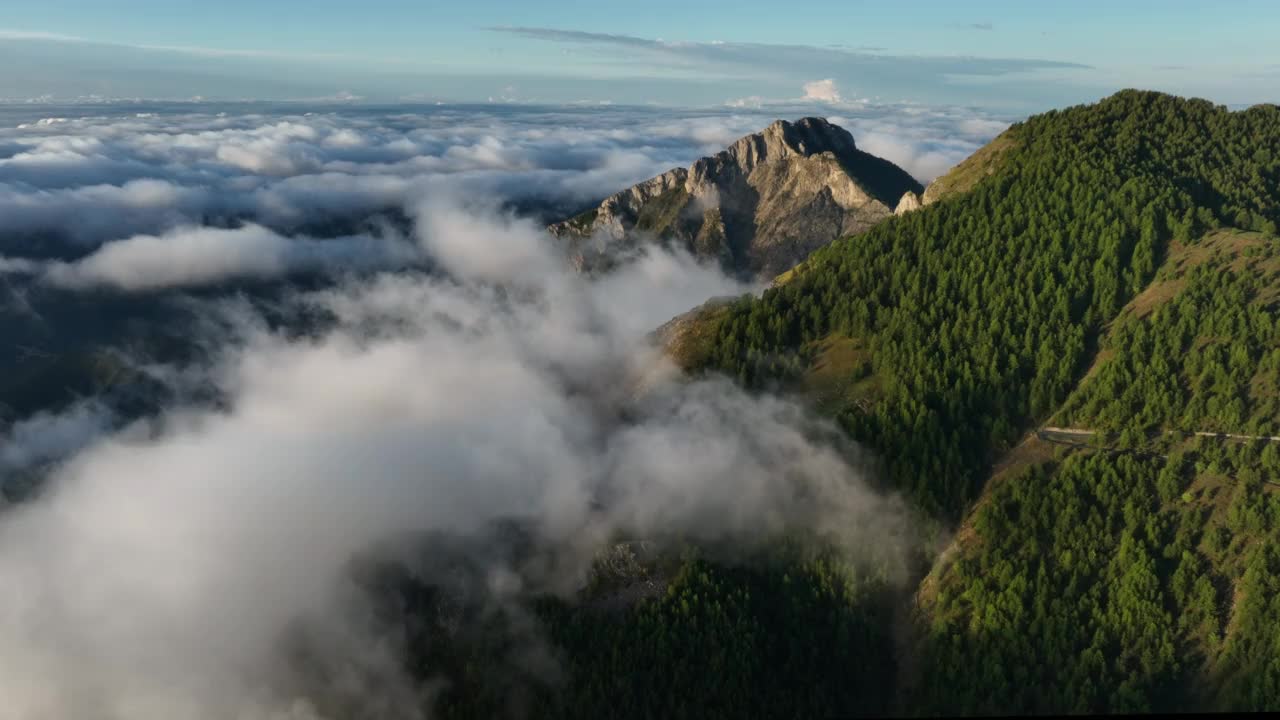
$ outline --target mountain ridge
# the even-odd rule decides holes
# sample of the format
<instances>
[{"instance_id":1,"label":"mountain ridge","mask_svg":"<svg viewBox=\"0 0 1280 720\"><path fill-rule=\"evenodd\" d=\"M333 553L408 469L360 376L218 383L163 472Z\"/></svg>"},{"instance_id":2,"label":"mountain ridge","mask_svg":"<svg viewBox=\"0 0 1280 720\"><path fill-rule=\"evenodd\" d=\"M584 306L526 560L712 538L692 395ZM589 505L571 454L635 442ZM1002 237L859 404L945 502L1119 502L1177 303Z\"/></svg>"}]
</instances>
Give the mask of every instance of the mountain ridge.
<instances>
[{"instance_id":1,"label":"mountain ridge","mask_svg":"<svg viewBox=\"0 0 1280 720\"><path fill-rule=\"evenodd\" d=\"M1280 571L1280 452L1266 438L1280 429L1280 334L1275 291L1280 257L1280 108L1269 104L1235 112L1206 101L1128 89L1098 102L1037 115L1016 125L931 185L920 199L924 207L855 239L824 247L759 297L716 306L686 319L669 353L688 370L725 372L750 387L795 389L885 460L889 479L956 529L953 540L920 585L896 703L904 714L982 715L1275 709L1279 703L1276 584ZM1099 429L1107 434L1099 446L1052 444L1034 431L1047 425Z\"/></svg>"}]
</instances>

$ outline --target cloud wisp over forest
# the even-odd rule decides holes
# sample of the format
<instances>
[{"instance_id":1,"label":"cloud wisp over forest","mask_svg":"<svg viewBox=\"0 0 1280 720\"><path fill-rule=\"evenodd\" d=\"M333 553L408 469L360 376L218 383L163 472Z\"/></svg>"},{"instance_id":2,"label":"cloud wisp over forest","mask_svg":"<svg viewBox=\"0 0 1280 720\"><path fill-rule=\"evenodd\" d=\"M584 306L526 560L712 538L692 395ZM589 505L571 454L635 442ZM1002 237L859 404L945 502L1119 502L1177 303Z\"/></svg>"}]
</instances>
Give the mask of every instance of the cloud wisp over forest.
<instances>
[{"instance_id":1,"label":"cloud wisp over forest","mask_svg":"<svg viewBox=\"0 0 1280 720\"><path fill-rule=\"evenodd\" d=\"M137 298L144 304L181 300L194 320L179 328L188 350L175 358L133 357L122 347L117 360L162 389L160 407L132 416L91 393L61 408L1 419L0 480L39 475L39 492L0 511L0 696L20 717L323 718L336 705L364 717L417 718L434 687L405 672L403 638L381 623L354 579L361 558L400 564L422 582L448 580L431 561L438 537L474 538L467 560L482 579L479 596L497 611L526 621L519 670L554 683L557 663L524 606L536 594L568 595L583 584L594 553L612 539L675 536L744 550L784 532L815 532L882 576L905 579L908 553L921 541L903 501L872 486L869 457L792 400L742 391L726 379L685 379L651 343L652 329L707 299L758 291L678 252L651 250L613 273L593 278L574 273L537 214L575 206L715 149L765 124L757 114L644 115L629 124L593 111L476 116L465 126L445 109L439 115L398 113L235 117L183 114L33 120L0 133L0 232L12 239L0 264L6 322L45 323L46 302ZM984 117L912 111L900 116L916 141L887 148L918 168L938 165L994 129ZM236 281L264 282L312 270L330 273L323 283L278 286L267 304L237 290ZM492 551L492 529L502 522L519 522L529 541L519 561ZM894 120L884 114L849 119L869 149ZM300 636L328 678L320 689L289 652ZM281 325L280 315L321 320Z\"/></svg>"},{"instance_id":2,"label":"cloud wisp over forest","mask_svg":"<svg viewBox=\"0 0 1280 720\"><path fill-rule=\"evenodd\" d=\"M366 716L416 718L424 690L402 675L395 641L361 624L367 611L346 574L354 557L428 533L474 536L505 518L528 523L536 559L514 567L484 560L495 600L518 605L531 592L567 593L582 582L591 554L610 538L676 536L746 545L791 530L815 531L890 574L903 572L911 531L903 503L868 486L860 452L788 400L747 394L724 380L685 381L644 340L649 329L709 297L748 290L683 256L654 252L614 275L592 281L569 271L534 223L436 200L415 210L414 242L445 272L375 273L320 290L290 294L285 302L325 311L333 324L301 338L270 329L252 307L232 299L210 301L209 312L221 318L208 355L166 374L166 382L202 388L219 398L214 405L178 402L151 417L110 430L84 405L19 426L5 440L60 439L76 450L53 468L40 497L8 509L0 530L0 691L20 716L79 716L91 711L131 718L324 717L278 648L283 632L299 623L320 635L320 661L344 668L344 696ZM7 452L13 462L48 455L46 446Z\"/></svg>"}]
</instances>

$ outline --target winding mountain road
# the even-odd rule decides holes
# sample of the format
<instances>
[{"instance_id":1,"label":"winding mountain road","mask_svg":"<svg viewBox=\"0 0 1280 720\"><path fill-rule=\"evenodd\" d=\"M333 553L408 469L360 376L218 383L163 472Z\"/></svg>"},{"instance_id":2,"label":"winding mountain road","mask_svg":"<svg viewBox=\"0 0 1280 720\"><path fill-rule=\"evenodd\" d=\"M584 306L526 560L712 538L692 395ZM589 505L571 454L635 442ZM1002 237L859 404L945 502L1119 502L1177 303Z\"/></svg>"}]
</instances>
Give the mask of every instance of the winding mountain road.
<instances>
[{"instance_id":1,"label":"winding mountain road","mask_svg":"<svg viewBox=\"0 0 1280 720\"><path fill-rule=\"evenodd\" d=\"M1261 440L1269 442L1280 442L1280 436L1249 435L1204 431L1192 431L1188 433L1184 431L1168 430L1163 434L1189 434L1201 437L1211 437L1244 440ZM1076 438L1089 437L1095 435L1098 431L1081 428L1069 428L1047 426L1036 431L1037 435L1044 439L1053 440L1044 436L1061 435Z\"/></svg>"}]
</instances>

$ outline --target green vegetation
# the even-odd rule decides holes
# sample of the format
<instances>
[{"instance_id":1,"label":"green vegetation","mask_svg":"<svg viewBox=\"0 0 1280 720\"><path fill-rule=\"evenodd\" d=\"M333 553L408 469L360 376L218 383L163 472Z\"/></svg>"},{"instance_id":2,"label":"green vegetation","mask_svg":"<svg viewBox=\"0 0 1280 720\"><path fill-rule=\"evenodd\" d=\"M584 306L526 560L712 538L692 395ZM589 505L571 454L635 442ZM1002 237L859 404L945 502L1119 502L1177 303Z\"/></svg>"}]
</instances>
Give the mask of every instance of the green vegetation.
<instances>
[{"instance_id":1,"label":"green vegetation","mask_svg":"<svg viewBox=\"0 0 1280 720\"><path fill-rule=\"evenodd\" d=\"M1127 90L1099 103L1036 116L1007 130L990 172L967 193L878 225L863 235L834 243L811 256L801 271L759 299L742 299L719 321L714 352L692 370L725 371L750 387L767 387L803 375L812 357L811 346L832 336L856 338L868 348L880 396L873 404L850 402L833 413L852 435L884 454L892 479L926 510L957 519L980 490L990 464L1031 426L1055 412L1088 366L1102 331L1128 301L1149 283L1171 240L1192 242L1208 229L1228 225L1272 233L1280 212L1280 109L1270 106L1234 113L1207 103Z\"/></svg>"},{"instance_id":2,"label":"green vegetation","mask_svg":"<svg viewBox=\"0 0 1280 720\"><path fill-rule=\"evenodd\" d=\"M1212 235L1172 255L1156 282L1135 301L1134 306L1119 319L1104 344L1111 351L1098 370L1069 401L1056 424L1087 427L1119 434L1126 444L1142 442L1153 432L1169 430L1218 432L1255 435L1280 435L1280 330L1274 308L1280 289L1280 244L1273 236L1226 230Z\"/></svg>"},{"instance_id":3,"label":"green vegetation","mask_svg":"<svg viewBox=\"0 0 1280 720\"><path fill-rule=\"evenodd\" d=\"M699 718L863 716L887 713L895 684L890 628L889 606L877 597L883 586L879 580L858 577L850 568L832 557L766 569L727 568L691 557L660 597L617 615L552 608L548 614L554 637L570 659L570 683L547 717Z\"/></svg>"},{"instance_id":4,"label":"green vegetation","mask_svg":"<svg viewBox=\"0 0 1280 720\"><path fill-rule=\"evenodd\" d=\"M969 713L1171 711L1187 708L1261 710L1280 708L1280 601L1280 444L1182 436L1195 431L1272 436L1278 431L1277 360L1280 350L1276 311L1279 241L1267 234L1224 229L1176 246L1152 283L1126 307L1103 340L1104 350L1093 370L1055 418L1055 424L1094 429L1139 452L1127 454L1073 454L1063 460L1024 465L1020 476L1001 482L975 514L959 559L934 572L925 613L929 623L922 676L928 709Z\"/></svg>"},{"instance_id":5,"label":"green vegetation","mask_svg":"<svg viewBox=\"0 0 1280 720\"><path fill-rule=\"evenodd\" d=\"M926 189L925 198L931 203L951 195L961 194L970 190L983 179L994 172L1000 166L1003 154L1016 145L1016 140L1009 134L1005 134L989 143L943 176L938 178Z\"/></svg>"},{"instance_id":6,"label":"green vegetation","mask_svg":"<svg viewBox=\"0 0 1280 720\"><path fill-rule=\"evenodd\" d=\"M589 234L598 216L599 208L592 208L571 218L567 223L576 231L583 234Z\"/></svg>"},{"instance_id":7,"label":"green vegetation","mask_svg":"<svg viewBox=\"0 0 1280 720\"><path fill-rule=\"evenodd\" d=\"M650 232L660 237L666 236L681 218L681 212L689 201L689 196L683 187L675 187L665 191L642 206L635 225L638 230Z\"/></svg>"},{"instance_id":8,"label":"green vegetation","mask_svg":"<svg viewBox=\"0 0 1280 720\"><path fill-rule=\"evenodd\" d=\"M1280 708L1279 602L1276 593L1280 554L1280 496L1272 484L1280 480L1280 463L1272 447L1207 439L1174 448L1167 457L1077 452L1062 460L1032 465L998 486L972 519L972 533L926 597L927 634L921 648L921 710L966 714L1177 711L1189 708L1255 710Z\"/></svg>"},{"instance_id":9,"label":"green vegetation","mask_svg":"<svg viewBox=\"0 0 1280 720\"><path fill-rule=\"evenodd\" d=\"M648 560L654 569L588 589L573 604L557 597L541 597L531 608L468 604L479 595L423 585L398 570L374 579L387 614L407 616L410 669L440 687L429 703L440 716L456 718L532 717L537 718L791 718L875 716L890 712L896 686L890 597L884 578L858 570L832 553L816 553L789 542L745 563L714 562L691 547ZM645 597L627 596L630 589L654 583ZM326 711L342 716L342 698L335 696ZM300 638L297 653L306 658L305 638Z\"/></svg>"}]
</instances>

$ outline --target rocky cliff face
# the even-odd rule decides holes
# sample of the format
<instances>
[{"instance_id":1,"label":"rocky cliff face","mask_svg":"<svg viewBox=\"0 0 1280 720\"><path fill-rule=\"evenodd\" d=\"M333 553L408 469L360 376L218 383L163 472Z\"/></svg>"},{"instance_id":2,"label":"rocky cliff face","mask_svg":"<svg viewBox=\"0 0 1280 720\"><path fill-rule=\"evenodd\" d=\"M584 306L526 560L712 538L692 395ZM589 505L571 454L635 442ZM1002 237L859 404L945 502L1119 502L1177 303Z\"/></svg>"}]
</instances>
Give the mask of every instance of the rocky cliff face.
<instances>
[{"instance_id":1,"label":"rocky cliff face","mask_svg":"<svg viewBox=\"0 0 1280 720\"><path fill-rule=\"evenodd\" d=\"M576 264L583 270L598 266L639 243L657 241L684 247L700 257L719 260L728 270L745 275L776 275L836 238L859 233L893 214L905 194L920 194L923 186L894 164L859 150L849 132L820 118L806 118L795 122L777 121L763 131L743 138L715 156L701 158L687 169L675 169L606 198L597 209L549 227L552 234L573 244Z\"/></svg>"}]
</instances>

